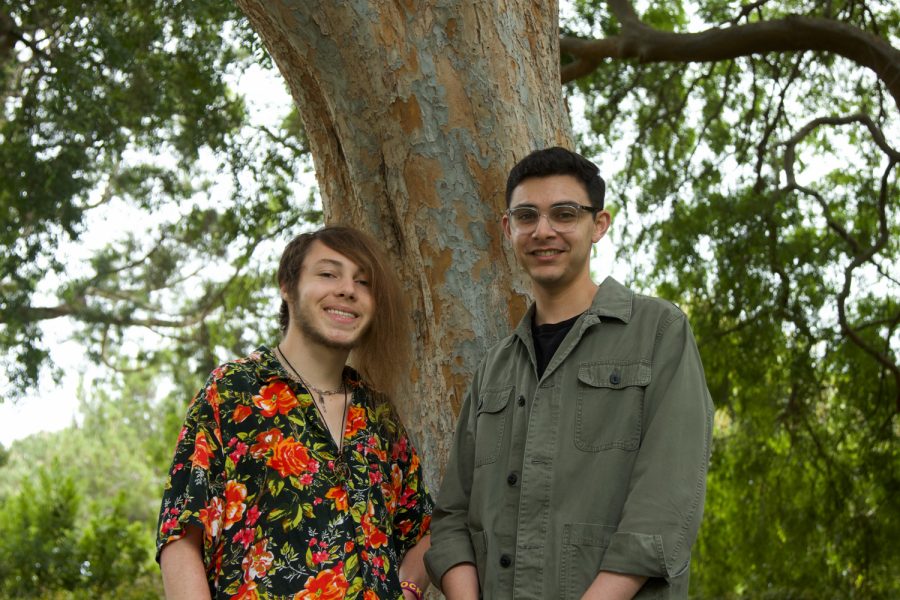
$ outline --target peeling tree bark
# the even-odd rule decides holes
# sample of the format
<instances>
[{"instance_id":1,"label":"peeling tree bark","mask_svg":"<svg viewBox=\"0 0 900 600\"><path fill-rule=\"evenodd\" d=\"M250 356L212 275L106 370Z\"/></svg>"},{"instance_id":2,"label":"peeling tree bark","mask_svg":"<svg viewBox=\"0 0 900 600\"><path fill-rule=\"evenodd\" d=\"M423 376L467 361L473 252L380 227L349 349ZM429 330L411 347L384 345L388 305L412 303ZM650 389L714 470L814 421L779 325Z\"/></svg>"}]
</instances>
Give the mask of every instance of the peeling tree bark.
<instances>
[{"instance_id":1,"label":"peeling tree bark","mask_svg":"<svg viewBox=\"0 0 900 600\"><path fill-rule=\"evenodd\" d=\"M557 3L520 0L493 2L386 0L346 3L311 0L238 0L285 78L305 124L322 193L326 222L351 224L370 231L388 246L405 283L418 331L409 389L396 400L401 413L423 452L428 482L435 489L448 452L450 438L467 383L486 347L507 332L526 307L525 287L504 244L498 221L504 207L505 177L513 163L537 146L572 145L559 83Z\"/></svg>"}]
</instances>

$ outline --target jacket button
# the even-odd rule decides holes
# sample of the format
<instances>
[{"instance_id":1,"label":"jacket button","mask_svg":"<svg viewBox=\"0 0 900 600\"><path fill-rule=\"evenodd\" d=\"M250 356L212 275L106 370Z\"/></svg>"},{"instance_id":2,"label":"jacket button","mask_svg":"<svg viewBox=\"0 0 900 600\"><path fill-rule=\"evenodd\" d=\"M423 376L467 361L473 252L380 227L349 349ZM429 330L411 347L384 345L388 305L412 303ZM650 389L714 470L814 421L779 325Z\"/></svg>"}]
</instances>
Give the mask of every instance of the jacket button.
<instances>
[{"instance_id":1,"label":"jacket button","mask_svg":"<svg viewBox=\"0 0 900 600\"><path fill-rule=\"evenodd\" d=\"M508 476L507 478L507 482L510 486L514 486L517 482L518 480L518 476L515 472L511 472Z\"/></svg>"},{"instance_id":2,"label":"jacket button","mask_svg":"<svg viewBox=\"0 0 900 600\"><path fill-rule=\"evenodd\" d=\"M510 556L505 554L502 554L499 560L499 563L502 568L507 568L512 564L512 560Z\"/></svg>"},{"instance_id":3,"label":"jacket button","mask_svg":"<svg viewBox=\"0 0 900 600\"><path fill-rule=\"evenodd\" d=\"M520 407L525 405L526 401L524 395L520 395L517 400L518 404Z\"/></svg>"},{"instance_id":4,"label":"jacket button","mask_svg":"<svg viewBox=\"0 0 900 600\"><path fill-rule=\"evenodd\" d=\"M618 385L620 382L620 377L618 372L614 372L610 375L609 380L609 382L613 385Z\"/></svg>"}]
</instances>

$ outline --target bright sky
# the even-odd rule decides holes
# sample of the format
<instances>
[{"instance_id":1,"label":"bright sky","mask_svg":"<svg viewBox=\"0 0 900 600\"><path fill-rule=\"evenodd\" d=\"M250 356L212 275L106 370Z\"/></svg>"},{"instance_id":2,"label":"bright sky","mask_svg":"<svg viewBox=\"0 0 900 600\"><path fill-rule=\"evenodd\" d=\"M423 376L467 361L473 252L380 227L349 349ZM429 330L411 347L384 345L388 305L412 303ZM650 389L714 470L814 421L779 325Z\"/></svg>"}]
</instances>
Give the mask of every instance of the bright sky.
<instances>
[{"instance_id":1,"label":"bright sky","mask_svg":"<svg viewBox=\"0 0 900 600\"><path fill-rule=\"evenodd\" d=\"M71 339L73 328L65 318L44 323L45 339L53 361L65 374L58 385L45 372L35 393L27 394L16 402L0 402L0 443L7 447L13 441L41 431L55 431L67 427L77 420L78 410L77 390L82 383L86 388L93 380L109 375L106 370L87 361L82 346ZM119 232L135 229L135 220L132 213L124 203L112 203L91 212L86 233L80 237L82 241L70 248L60 248L60 255L69 258L72 270L80 270L95 250L110 240L103 232ZM291 100L277 72L254 68L245 73L236 86L247 94L248 106L252 107L254 122L270 125L286 113ZM596 281L602 281L611 271L620 281L625 278L624 265L618 265L613 270L615 229L626 225L614 222L611 233L596 245L592 267ZM576 130L584 130L587 125L581 120L582 106L572 106Z\"/></svg>"}]
</instances>

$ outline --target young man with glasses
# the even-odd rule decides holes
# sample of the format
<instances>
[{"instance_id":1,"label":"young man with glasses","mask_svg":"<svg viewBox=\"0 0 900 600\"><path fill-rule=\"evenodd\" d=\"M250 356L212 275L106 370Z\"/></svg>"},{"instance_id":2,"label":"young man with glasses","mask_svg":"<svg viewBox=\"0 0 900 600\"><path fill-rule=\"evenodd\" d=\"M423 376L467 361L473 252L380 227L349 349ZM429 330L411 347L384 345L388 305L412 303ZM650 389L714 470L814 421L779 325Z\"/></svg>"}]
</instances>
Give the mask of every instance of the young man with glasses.
<instances>
[{"instance_id":1,"label":"young man with glasses","mask_svg":"<svg viewBox=\"0 0 900 600\"><path fill-rule=\"evenodd\" d=\"M591 280L589 262L592 245L601 239L610 225L610 215L603 207L605 185L593 163L561 147L532 152L512 169L507 184L503 230L532 283L534 302L512 335L490 349L476 373L461 411L450 459L434 511L433 545L425 557L430 576L450 600L485 598L593 598L607 600L633 598L687 598L690 552L702 517L713 411L697 349L685 315L671 303L636 294L610 277L598 286Z\"/></svg>"},{"instance_id":2,"label":"young man with glasses","mask_svg":"<svg viewBox=\"0 0 900 600\"><path fill-rule=\"evenodd\" d=\"M189 407L166 486L159 523L157 547L167 598L338 598L419 600L427 582L422 556L427 548L432 502L422 480L419 459L388 398L408 369L409 319L398 282L382 250L371 237L349 227L328 227L296 237L284 250L277 275L282 299L280 321L283 337L274 348L261 346L249 356L217 367Z\"/></svg>"}]
</instances>

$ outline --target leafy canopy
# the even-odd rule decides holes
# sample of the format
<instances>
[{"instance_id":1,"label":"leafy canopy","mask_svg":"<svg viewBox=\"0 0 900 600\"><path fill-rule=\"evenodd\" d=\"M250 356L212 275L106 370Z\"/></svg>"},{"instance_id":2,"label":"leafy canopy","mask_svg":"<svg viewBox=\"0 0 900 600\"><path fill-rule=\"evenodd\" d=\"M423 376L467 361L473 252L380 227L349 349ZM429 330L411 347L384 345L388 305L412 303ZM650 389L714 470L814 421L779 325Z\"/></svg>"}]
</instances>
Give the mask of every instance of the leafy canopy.
<instances>
[{"instance_id":1,"label":"leafy canopy","mask_svg":"<svg viewBox=\"0 0 900 600\"><path fill-rule=\"evenodd\" d=\"M298 189L294 183L307 164L305 138L295 115L274 126L252 125L250 109L232 83L251 66L268 61L242 17L230 3L206 2L140 2L33 1L0 3L0 214L5 214L0 232L0 343L7 383L4 395L14 397L36 382L48 355L41 324L65 316L80 324L77 333L93 360L120 367L109 348L124 348L135 365L152 359L152 351L129 348L128 342L148 347L127 332L141 329L159 344L174 343L208 370L213 348L243 346L256 316L271 313L274 294L261 296L252 292L270 286L270 255L260 264L256 252L272 238L285 238L303 218L319 218L315 211L292 200ZM114 232L96 222L113 214L133 227ZM85 248L93 248L79 265L71 259Z\"/></svg>"},{"instance_id":2,"label":"leafy canopy","mask_svg":"<svg viewBox=\"0 0 900 600\"><path fill-rule=\"evenodd\" d=\"M617 235L621 257L631 263L633 284L679 303L690 314L717 409L715 446L709 481L708 507L694 562L693 588L698 597L891 597L899 592L893 570L900 556L900 502L895 492L900 484L900 377L898 203L900 112L884 83L872 71L831 53L801 52L758 53L710 62L605 60L589 75L567 85L568 93L584 102L589 131L580 132L579 143L611 173L613 202L619 204ZM898 40L900 11L894 2L716 2L646 2L641 21L657 30L678 33L778 22L799 15L870 33L891 44ZM564 36L607 38L624 35L628 27L602 2L581 2Z\"/></svg>"}]
</instances>

